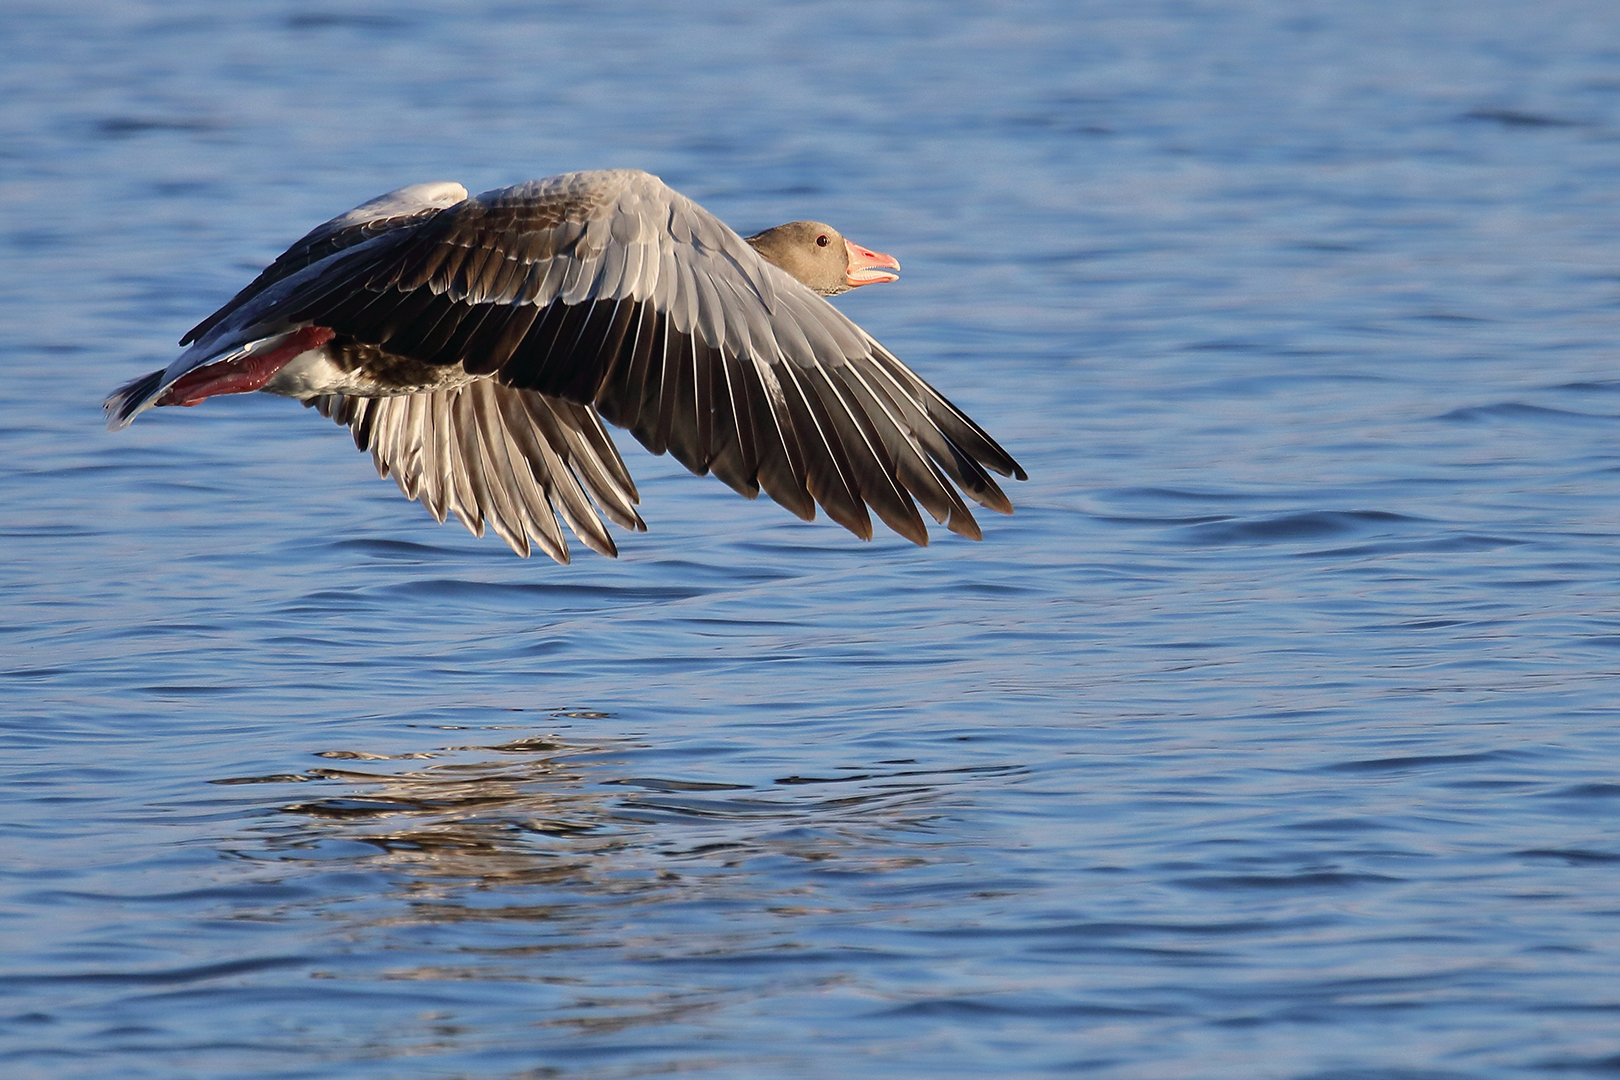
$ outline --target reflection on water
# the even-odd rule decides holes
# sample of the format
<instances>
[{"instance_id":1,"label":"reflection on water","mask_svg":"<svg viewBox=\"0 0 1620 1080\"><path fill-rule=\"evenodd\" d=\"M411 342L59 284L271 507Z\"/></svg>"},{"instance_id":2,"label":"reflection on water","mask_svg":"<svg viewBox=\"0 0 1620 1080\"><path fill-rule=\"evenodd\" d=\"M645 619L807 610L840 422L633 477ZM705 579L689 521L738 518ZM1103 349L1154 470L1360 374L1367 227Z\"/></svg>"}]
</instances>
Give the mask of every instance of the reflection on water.
<instances>
[{"instance_id":1,"label":"reflection on water","mask_svg":"<svg viewBox=\"0 0 1620 1080\"><path fill-rule=\"evenodd\" d=\"M683 875L783 859L835 865L839 873L875 874L927 865L950 841L938 835L936 820L967 797L973 783L1018 775L1026 769L1010 764L924 769L911 760L889 760L827 776L788 775L772 778L768 786L639 775L634 764L660 755L645 741L589 742L533 733L489 744L454 744L429 752L396 753L349 749L317 751L316 757L367 767L314 767L302 773L216 779L216 785L299 784L298 800L281 804L231 849L238 858L276 862L319 861L328 872L337 861L391 876L390 892L409 904L412 918L428 921L523 917L529 905L502 906L498 913L468 898L492 890L555 889L558 902L545 908L545 918L590 922L603 916L603 901L669 903L688 883ZM796 885L772 909L788 915ZM477 734L532 730L502 725L475 730ZM605 718L606 713L570 712L570 720Z\"/></svg>"},{"instance_id":2,"label":"reflection on water","mask_svg":"<svg viewBox=\"0 0 1620 1080\"><path fill-rule=\"evenodd\" d=\"M424 989L421 1031L391 1035L394 1053L470 1054L482 1061L511 1039L485 999L489 987L526 988L497 1007L528 1015L525 1024L568 1033L579 1045L558 1051L589 1056L626 1039L650 1040L690 1068L701 1068L706 1016L764 998L861 992L844 969L854 956L867 963L904 957L882 929L960 896L958 883L930 880L940 868L961 862L949 826L982 783L1003 784L1029 771L1011 763L934 768L895 758L813 775L792 773L732 783L648 775L639 766L669 758L647 739L590 740L527 725L439 726L446 743L431 750L344 746L314 752L325 764L294 773L218 778L212 783L241 791L285 785L292 800L266 799L247 830L221 847L238 865L330 883L304 896L274 895L271 906L239 908L234 917L287 927L317 920L327 949L302 961L310 978L358 987L406 984ZM553 714L576 727L609 718L601 712ZM769 1046L745 1059L787 1068Z\"/></svg>"}]
</instances>

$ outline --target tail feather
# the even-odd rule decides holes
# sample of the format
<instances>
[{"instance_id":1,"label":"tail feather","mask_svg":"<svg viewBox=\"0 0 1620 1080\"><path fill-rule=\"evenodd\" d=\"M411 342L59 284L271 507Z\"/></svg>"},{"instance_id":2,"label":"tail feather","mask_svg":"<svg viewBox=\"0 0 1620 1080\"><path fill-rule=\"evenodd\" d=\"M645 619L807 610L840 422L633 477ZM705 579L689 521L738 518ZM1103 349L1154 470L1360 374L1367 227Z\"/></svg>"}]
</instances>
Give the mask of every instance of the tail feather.
<instances>
[{"instance_id":1,"label":"tail feather","mask_svg":"<svg viewBox=\"0 0 1620 1080\"><path fill-rule=\"evenodd\" d=\"M133 419L161 390L166 369L160 369L130 381L120 387L104 401L103 408L108 418L108 430L117 431L127 427Z\"/></svg>"}]
</instances>

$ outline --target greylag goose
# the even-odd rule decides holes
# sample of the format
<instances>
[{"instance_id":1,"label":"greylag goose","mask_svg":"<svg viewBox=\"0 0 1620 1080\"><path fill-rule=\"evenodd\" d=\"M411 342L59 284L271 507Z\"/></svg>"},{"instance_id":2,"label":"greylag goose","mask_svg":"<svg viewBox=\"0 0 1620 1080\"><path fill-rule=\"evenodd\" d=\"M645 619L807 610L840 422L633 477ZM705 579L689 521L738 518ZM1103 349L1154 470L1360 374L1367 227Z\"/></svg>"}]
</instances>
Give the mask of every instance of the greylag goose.
<instances>
[{"instance_id":1,"label":"greylag goose","mask_svg":"<svg viewBox=\"0 0 1620 1080\"><path fill-rule=\"evenodd\" d=\"M744 239L704 209L643 171L574 172L469 197L459 183L403 187L320 225L291 246L244 289L180 340L186 349L171 365L125 384L105 401L109 430L120 430L146 409L256 390L298 399L351 430L357 446L442 523L451 512L479 537L487 524L522 556L534 545L561 563L570 557L558 518L593 550L612 556L617 550L598 513L628 529L644 532L636 487L601 421L627 428L653 454L671 453L694 474L712 473L749 499L761 491L807 521L821 505L830 518L865 540L873 536L869 509L907 540L928 543L917 502L950 531L979 540L981 531L958 491L1000 513L1013 506L986 470L1026 479L1017 462L972 420L823 298L866 284L897 280L895 259L851 243L828 225L798 220Z\"/></svg>"}]
</instances>

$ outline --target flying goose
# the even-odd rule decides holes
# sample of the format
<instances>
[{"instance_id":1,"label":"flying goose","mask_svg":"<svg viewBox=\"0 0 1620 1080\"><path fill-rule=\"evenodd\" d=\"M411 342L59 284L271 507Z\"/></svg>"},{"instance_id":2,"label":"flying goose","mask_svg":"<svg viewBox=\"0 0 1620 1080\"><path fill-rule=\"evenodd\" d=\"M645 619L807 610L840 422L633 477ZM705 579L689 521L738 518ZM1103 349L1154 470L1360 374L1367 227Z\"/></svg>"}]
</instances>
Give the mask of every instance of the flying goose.
<instances>
[{"instance_id":1,"label":"flying goose","mask_svg":"<svg viewBox=\"0 0 1620 1080\"><path fill-rule=\"evenodd\" d=\"M469 197L461 184L443 182L402 187L322 224L296 242L235 297L180 339L186 349L172 364L120 387L105 401L109 430L121 430L146 409L256 390L296 398L350 429L358 447L441 522L452 512L479 537L486 523L523 557L535 546L561 563L570 559L559 516L584 544L607 556L618 552L597 512L627 529L645 532L635 485L601 421L625 427L654 454L670 453L695 474L713 473L750 500L762 491L806 521L816 508L864 540L873 536L869 507L896 532L920 545L928 539L916 502L952 532L977 540L982 533L958 491L1000 513L1013 506L986 470L1025 480L1024 469L971 419L823 298L866 284L897 280L895 259L851 243L826 224L798 220L744 239L708 212L645 171L613 170L563 174Z\"/></svg>"}]
</instances>

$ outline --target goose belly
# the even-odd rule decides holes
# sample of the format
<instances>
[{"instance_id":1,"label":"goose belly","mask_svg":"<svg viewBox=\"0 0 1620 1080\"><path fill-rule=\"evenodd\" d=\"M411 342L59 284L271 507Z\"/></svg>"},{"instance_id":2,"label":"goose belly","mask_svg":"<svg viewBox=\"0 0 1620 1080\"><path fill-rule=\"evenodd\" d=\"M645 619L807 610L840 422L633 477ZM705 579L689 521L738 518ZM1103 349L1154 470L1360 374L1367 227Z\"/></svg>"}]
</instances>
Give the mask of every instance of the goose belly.
<instances>
[{"instance_id":1,"label":"goose belly","mask_svg":"<svg viewBox=\"0 0 1620 1080\"><path fill-rule=\"evenodd\" d=\"M305 400L329 394L363 397L401 396L464 385L478 377L465 372L461 364L447 365L429 364L361 343L339 339L298 353L261 387L263 392Z\"/></svg>"}]
</instances>

